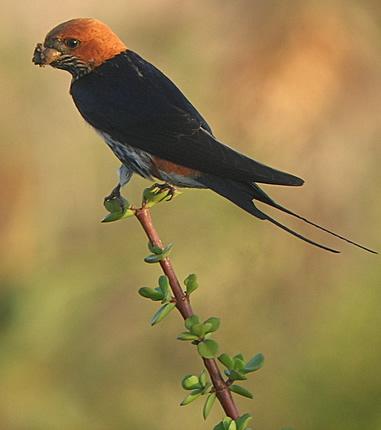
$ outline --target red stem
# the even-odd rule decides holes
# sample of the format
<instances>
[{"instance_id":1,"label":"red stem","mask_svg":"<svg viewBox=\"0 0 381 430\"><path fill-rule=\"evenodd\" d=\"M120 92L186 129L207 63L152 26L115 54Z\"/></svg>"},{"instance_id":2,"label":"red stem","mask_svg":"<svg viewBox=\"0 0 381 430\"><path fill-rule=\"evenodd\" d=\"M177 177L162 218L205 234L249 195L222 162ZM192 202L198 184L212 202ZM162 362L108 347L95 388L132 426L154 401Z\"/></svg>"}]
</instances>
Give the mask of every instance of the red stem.
<instances>
[{"instance_id":1,"label":"red stem","mask_svg":"<svg viewBox=\"0 0 381 430\"><path fill-rule=\"evenodd\" d=\"M233 399L230 391L220 372L215 359L209 359L203 358L204 363L213 384L217 397L221 404L227 416L235 420L239 417L239 413ZM167 256L160 264L164 274L168 277L170 285L176 301L176 306L184 319L194 315L193 311L190 304L189 296L183 291L170 260ZM153 224L149 209L143 207L136 210L135 214L150 241L153 245L163 249L163 245Z\"/></svg>"}]
</instances>

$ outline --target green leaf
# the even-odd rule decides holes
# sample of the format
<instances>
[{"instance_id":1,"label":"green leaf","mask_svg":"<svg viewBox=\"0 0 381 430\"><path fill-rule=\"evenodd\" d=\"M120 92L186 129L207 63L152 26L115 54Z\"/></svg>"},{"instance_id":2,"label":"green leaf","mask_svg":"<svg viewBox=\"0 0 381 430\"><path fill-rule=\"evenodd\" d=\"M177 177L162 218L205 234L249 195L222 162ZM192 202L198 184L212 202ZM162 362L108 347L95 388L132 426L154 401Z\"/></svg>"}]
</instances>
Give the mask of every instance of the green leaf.
<instances>
[{"instance_id":1,"label":"green leaf","mask_svg":"<svg viewBox=\"0 0 381 430\"><path fill-rule=\"evenodd\" d=\"M154 301L159 301L163 299L163 294L162 292L152 288L148 287L143 287L138 290L138 293L142 296L146 298L149 298Z\"/></svg>"},{"instance_id":2,"label":"green leaf","mask_svg":"<svg viewBox=\"0 0 381 430\"><path fill-rule=\"evenodd\" d=\"M168 291L169 287L169 280L167 276L163 275L159 277L158 283L161 290L165 293Z\"/></svg>"},{"instance_id":3,"label":"green leaf","mask_svg":"<svg viewBox=\"0 0 381 430\"><path fill-rule=\"evenodd\" d=\"M152 246L151 252L157 255L161 255L163 251L163 248L161 248L157 246Z\"/></svg>"},{"instance_id":4,"label":"green leaf","mask_svg":"<svg viewBox=\"0 0 381 430\"><path fill-rule=\"evenodd\" d=\"M233 357L234 359L238 359L244 362L245 362L245 356L241 353L239 354L238 354Z\"/></svg>"},{"instance_id":5,"label":"green leaf","mask_svg":"<svg viewBox=\"0 0 381 430\"><path fill-rule=\"evenodd\" d=\"M123 209L118 198L115 197L110 199L105 200L104 205L108 212L113 213L123 212ZM124 210L131 208L131 207L130 203L125 199L121 196L122 202L123 200Z\"/></svg>"},{"instance_id":6,"label":"green leaf","mask_svg":"<svg viewBox=\"0 0 381 430\"><path fill-rule=\"evenodd\" d=\"M195 274L191 274L184 280L184 284L186 285L186 292L189 296L191 294L198 288L197 277Z\"/></svg>"},{"instance_id":7,"label":"green leaf","mask_svg":"<svg viewBox=\"0 0 381 430\"><path fill-rule=\"evenodd\" d=\"M229 379L233 381L238 380L247 380L247 377L241 373L236 371L233 369L229 370L226 370L225 373L229 378Z\"/></svg>"},{"instance_id":8,"label":"green leaf","mask_svg":"<svg viewBox=\"0 0 381 430\"><path fill-rule=\"evenodd\" d=\"M181 332L177 337L178 340L185 341L193 341L198 340L198 336L193 335L189 332Z\"/></svg>"},{"instance_id":9,"label":"green leaf","mask_svg":"<svg viewBox=\"0 0 381 430\"><path fill-rule=\"evenodd\" d=\"M258 354L254 357L245 365L244 369L244 373L248 373L253 372L261 368L264 364L264 357L262 354Z\"/></svg>"},{"instance_id":10,"label":"green leaf","mask_svg":"<svg viewBox=\"0 0 381 430\"><path fill-rule=\"evenodd\" d=\"M237 425L237 430L244 430L248 427L247 426L249 423L253 418L250 414L247 413L237 418L235 421Z\"/></svg>"},{"instance_id":11,"label":"green leaf","mask_svg":"<svg viewBox=\"0 0 381 430\"><path fill-rule=\"evenodd\" d=\"M123 212L121 212L111 213L105 216L101 221L102 223L113 222L122 219L134 216L135 214L135 210L131 209L127 209Z\"/></svg>"},{"instance_id":12,"label":"green leaf","mask_svg":"<svg viewBox=\"0 0 381 430\"><path fill-rule=\"evenodd\" d=\"M199 286L197 282L189 282L186 288L186 292L189 296L190 295L196 290L197 290L198 286Z\"/></svg>"},{"instance_id":13,"label":"green leaf","mask_svg":"<svg viewBox=\"0 0 381 430\"><path fill-rule=\"evenodd\" d=\"M234 362L233 369L239 372L243 369L244 369L245 365L244 361L237 357L235 357L233 358Z\"/></svg>"},{"instance_id":14,"label":"green leaf","mask_svg":"<svg viewBox=\"0 0 381 430\"><path fill-rule=\"evenodd\" d=\"M226 353L222 353L218 358L219 361L229 370L233 368L234 362L233 358L227 354Z\"/></svg>"},{"instance_id":15,"label":"green leaf","mask_svg":"<svg viewBox=\"0 0 381 430\"><path fill-rule=\"evenodd\" d=\"M184 389L187 390L202 389L203 387L199 380L199 378L195 375L186 375L183 379L181 384Z\"/></svg>"},{"instance_id":16,"label":"green leaf","mask_svg":"<svg viewBox=\"0 0 381 430\"><path fill-rule=\"evenodd\" d=\"M195 335L199 337L199 338L203 338L204 336L212 326L212 324L204 323L202 324L193 324L190 328L190 332Z\"/></svg>"},{"instance_id":17,"label":"green leaf","mask_svg":"<svg viewBox=\"0 0 381 430\"><path fill-rule=\"evenodd\" d=\"M169 302L172 300L171 291L169 285L169 281L168 277L164 275L159 277L159 289L163 292L163 296L162 303Z\"/></svg>"},{"instance_id":18,"label":"green leaf","mask_svg":"<svg viewBox=\"0 0 381 430\"><path fill-rule=\"evenodd\" d=\"M237 429L235 421L233 420L229 417L224 417L223 421L222 421L216 426L215 426L213 430L235 430Z\"/></svg>"},{"instance_id":19,"label":"green leaf","mask_svg":"<svg viewBox=\"0 0 381 430\"><path fill-rule=\"evenodd\" d=\"M252 399L253 398L253 394L248 390L238 385L234 384L229 387L231 391L242 396Z\"/></svg>"},{"instance_id":20,"label":"green leaf","mask_svg":"<svg viewBox=\"0 0 381 430\"><path fill-rule=\"evenodd\" d=\"M117 198L113 198L105 201L104 204L105 207L110 213L104 217L101 221L102 223L116 221L120 219L126 218L135 215L135 211L130 204L126 199L122 198L124 205L123 209L120 202Z\"/></svg>"},{"instance_id":21,"label":"green leaf","mask_svg":"<svg viewBox=\"0 0 381 430\"><path fill-rule=\"evenodd\" d=\"M197 280L197 275L195 274L189 274L185 280L184 279L184 284L187 286L189 282L196 282Z\"/></svg>"},{"instance_id":22,"label":"green leaf","mask_svg":"<svg viewBox=\"0 0 381 430\"><path fill-rule=\"evenodd\" d=\"M162 321L175 307L176 305L176 303L172 302L168 303L167 303L158 310L153 317L151 321L151 325L155 325Z\"/></svg>"},{"instance_id":23,"label":"green leaf","mask_svg":"<svg viewBox=\"0 0 381 430\"><path fill-rule=\"evenodd\" d=\"M215 317L210 317L204 322L204 326L206 324L211 324L211 327L212 328L208 329L207 333L211 333L217 331L220 326L220 319Z\"/></svg>"},{"instance_id":24,"label":"green leaf","mask_svg":"<svg viewBox=\"0 0 381 430\"><path fill-rule=\"evenodd\" d=\"M155 246L149 241L148 243L148 247L151 252L155 254L160 255L162 253L163 249L161 247Z\"/></svg>"},{"instance_id":25,"label":"green leaf","mask_svg":"<svg viewBox=\"0 0 381 430\"><path fill-rule=\"evenodd\" d=\"M206 400L203 409L203 414L204 420L206 420L215 402L216 398L216 393L214 392L209 395Z\"/></svg>"},{"instance_id":26,"label":"green leaf","mask_svg":"<svg viewBox=\"0 0 381 430\"><path fill-rule=\"evenodd\" d=\"M197 399L197 398L201 396L202 393L201 390L197 389L193 391L188 395L184 398L180 404L182 406L186 405L192 402Z\"/></svg>"},{"instance_id":27,"label":"green leaf","mask_svg":"<svg viewBox=\"0 0 381 430\"><path fill-rule=\"evenodd\" d=\"M205 370L204 370L200 373L199 378L199 380L203 388L204 387L205 387L207 380L207 375Z\"/></svg>"},{"instance_id":28,"label":"green leaf","mask_svg":"<svg viewBox=\"0 0 381 430\"><path fill-rule=\"evenodd\" d=\"M196 324L200 324L201 320L200 319L197 315L192 315L192 316L187 318L185 321L185 325L188 330L190 330L193 325Z\"/></svg>"},{"instance_id":29,"label":"green leaf","mask_svg":"<svg viewBox=\"0 0 381 430\"><path fill-rule=\"evenodd\" d=\"M161 255L153 254L150 255L144 258L144 260L145 262L150 264L157 263L165 259L166 258Z\"/></svg>"},{"instance_id":30,"label":"green leaf","mask_svg":"<svg viewBox=\"0 0 381 430\"><path fill-rule=\"evenodd\" d=\"M204 358L214 358L216 355L218 351L218 343L215 341L211 339L206 339L198 344L197 347L199 355L203 357Z\"/></svg>"},{"instance_id":31,"label":"green leaf","mask_svg":"<svg viewBox=\"0 0 381 430\"><path fill-rule=\"evenodd\" d=\"M163 298L161 303L163 304L167 302L171 302L172 300L171 292L172 291L168 290Z\"/></svg>"},{"instance_id":32,"label":"green leaf","mask_svg":"<svg viewBox=\"0 0 381 430\"><path fill-rule=\"evenodd\" d=\"M212 386L211 382L208 381L204 386L202 392L203 396L205 394L207 394L212 390Z\"/></svg>"},{"instance_id":33,"label":"green leaf","mask_svg":"<svg viewBox=\"0 0 381 430\"><path fill-rule=\"evenodd\" d=\"M237 427L235 421L228 417L225 417L223 421L224 429L229 430L237 430Z\"/></svg>"},{"instance_id":34,"label":"green leaf","mask_svg":"<svg viewBox=\"0 0 381 430\"><path fill-rule=\"evenodd\" d=\"M161 261L165 259L170 254L173 244L169 244L168 246L164 248L160 254L152 254L148 256L144 259L145 262L150 263L156 263Z\"/></svg>"},{"instance_id":35,"label":"green leaf","mask_svg":"<svg viewBox=\"0 0 381 430\"><path fill-rule=\"evenodd\" d=\"M165 247L162 252L161 255L165 257L168 257L172 249L173 245L173 243L171 243Z\"/></svg>"}]
</instances>

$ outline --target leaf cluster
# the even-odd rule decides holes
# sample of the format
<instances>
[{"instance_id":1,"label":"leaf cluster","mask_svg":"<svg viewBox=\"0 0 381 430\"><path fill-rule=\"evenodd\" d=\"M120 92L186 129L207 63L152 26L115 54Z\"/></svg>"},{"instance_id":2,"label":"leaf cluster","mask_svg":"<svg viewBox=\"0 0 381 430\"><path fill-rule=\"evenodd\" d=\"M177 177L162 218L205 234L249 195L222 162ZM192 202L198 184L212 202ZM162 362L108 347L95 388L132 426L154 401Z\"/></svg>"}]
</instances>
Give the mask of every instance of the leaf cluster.
<instances>
[{"instance_id":1,"label":"leaf cluster","mask_svg":"<svg viewBox=\"0 0 381 430\"><path fill-rule=\"evenodd\" d=\"M234 420L229 417L225 417L219 424L215 426L213 430L246 430L244 429L251 430L247 428L248 423L254 418L249 414L247 413Z\"/></svg>"},{"instance_id":2,"label":"leaf cluster","mask_svg":"<svg viewBox=\"0 0 381 430\"><path fill-rule=\"evenodd\" d=\"M170 289L168 277L164 275L159 277L158 283L159 285L157 288L143 287L138 290L139 294L143 297L148 298L154 301L160 301L163 305L154 315L151 321L151 325L155 325L161 321L175 308L176 304L173 300Z\"/></svg>"},{"instance_id":3,"label":"leaf cluster","mask_svg":"<svg viewBox=\"0 0 381 430\"><path fill-rule=\"evenodd\" d=\"M211 382L207 381L207 375L204 369L199 376L193 375L186 375L183 379L181 384L184 389L192 392L184 398L180 404L182 406L188 405L199 397L203 395L208 395L207 399L204 406L203 415L205 420L209 414L216 399L216 393L212 392L211 394L212 386Z\"/></svg>"},{"instance_id":4,"label":"leaf cluster","mask_svg":"<svg viewBox=\"0 0 381 430\"><path fill-rule=\"evenodd\" d=\"M202 323L200 319L197 315L193 315L185 320L185 327L190 331L185 331L181 333L177 337L178 340L186 341L190 341L197 346L199 355L204 358L215 358L218 351L218 343L210 338L213 332L214 332L220 327L220 319L215 317L208 318L207 320Z\"/></svg>"},{"instance_id":5,"label":"leaf cluster","mask_svg":"<svg viewBox=\"0 0 381 430\"><path fill-rule=\"evenodd\" d=\"M120 196L119 198L115 197L108 199L104 200L104 206L110 213L104 217L101 221L103 223L111 222L130 217L135 215L136 209L132 206L130 204L127 200Z\"/></svg>"},{"instance_id":6,"label":"leaf cluster","mask_svg":"<svg viewBox=\"0 0 381 430\"><path fill-rule=\"evenodd\" d=\"M145 257L144 261L147 263L157 263L163 260L168 257L172 249L173 244L168 244L165 248L161 248L157 246L154 246L150 241L148 244L149 250L153 253Z\"/></svg>"}]
</instances>

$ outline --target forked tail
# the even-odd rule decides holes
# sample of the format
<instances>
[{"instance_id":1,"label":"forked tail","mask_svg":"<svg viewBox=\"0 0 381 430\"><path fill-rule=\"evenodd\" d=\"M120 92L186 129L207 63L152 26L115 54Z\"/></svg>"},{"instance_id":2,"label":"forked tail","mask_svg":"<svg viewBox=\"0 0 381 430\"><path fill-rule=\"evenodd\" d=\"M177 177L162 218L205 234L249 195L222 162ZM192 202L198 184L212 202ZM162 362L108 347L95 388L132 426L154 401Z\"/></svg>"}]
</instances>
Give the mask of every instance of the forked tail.
<instances>
[{"instance_id":1,"label":"forked tail","mask_svg":"<svg viewBox=\"0 0 381 430\"><path fill-rule=\"evenodd\" d=\"M324 227L317 224L302 216L293 212L288 209L281 206L274 202L272 206L276 208L305 222L331 235L349 243L364 250L374 254L378 254L379 253L375 251L362 245L351 240L332 231ZM276 220L271 220L274 224L279 225Z\"/></svg>"},{"instance_id":2,"label":"forked tail","mask_svg":"<svg viewBox=\"0 0 381 430\"><path fill-rule=\"evenodd\" d=\"M278 204L267 195L256 183L244 182L219 177L212 175L206 175L197 178L197 180L249 213L260 219L269 221L273 224L277 226L296 237L308 243L328 251L335 253L339 253L339 251L316 242L298 233L274 219L257 208L252 200L257 200L267 204L283 212L293 216L333 236L371 253L378 254L377 252L355 242L313 222L304 217L297 214L289 210Z\"/></svg>"}]
</instances>

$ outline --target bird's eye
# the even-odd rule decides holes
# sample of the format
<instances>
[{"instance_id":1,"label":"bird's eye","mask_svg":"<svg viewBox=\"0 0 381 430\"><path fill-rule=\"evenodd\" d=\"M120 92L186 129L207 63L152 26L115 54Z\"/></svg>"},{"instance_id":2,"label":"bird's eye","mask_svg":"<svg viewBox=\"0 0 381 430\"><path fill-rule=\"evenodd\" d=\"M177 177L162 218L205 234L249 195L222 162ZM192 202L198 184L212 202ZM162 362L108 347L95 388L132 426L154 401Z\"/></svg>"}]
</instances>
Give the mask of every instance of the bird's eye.
<instances>
[{"instance_id":1,"label":"bird's eye","mask_svg":"<svg viewBox=\"0 0 381 430\"><path fill-rule=\"evenodd\" d=\"M74 49L78 47L80 45L80 41L78 39L72 38L68 38L64 40L65 45L70 49Z\"/></svg>"}]
</instances>

